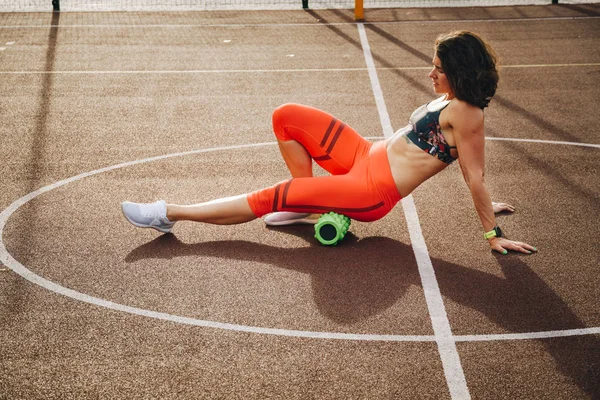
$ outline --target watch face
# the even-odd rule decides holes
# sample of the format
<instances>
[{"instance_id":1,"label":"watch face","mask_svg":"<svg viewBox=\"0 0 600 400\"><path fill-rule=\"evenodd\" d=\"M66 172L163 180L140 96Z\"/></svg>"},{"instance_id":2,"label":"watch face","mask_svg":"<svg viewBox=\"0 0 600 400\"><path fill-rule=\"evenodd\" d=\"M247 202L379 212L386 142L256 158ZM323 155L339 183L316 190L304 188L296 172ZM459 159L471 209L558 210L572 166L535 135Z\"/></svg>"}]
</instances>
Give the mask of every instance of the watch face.
<instances>
[{"instance_id":1,"label":"watch face","mask_svg":"<svg viewBox=\"0 0 600 400\"><path fill-rule=\"evenodd\" d=\"M495 229L496 235L496 237L502 237L502 232L500 228L500 227L497 226Z\"/></svg>"}]
</instances>

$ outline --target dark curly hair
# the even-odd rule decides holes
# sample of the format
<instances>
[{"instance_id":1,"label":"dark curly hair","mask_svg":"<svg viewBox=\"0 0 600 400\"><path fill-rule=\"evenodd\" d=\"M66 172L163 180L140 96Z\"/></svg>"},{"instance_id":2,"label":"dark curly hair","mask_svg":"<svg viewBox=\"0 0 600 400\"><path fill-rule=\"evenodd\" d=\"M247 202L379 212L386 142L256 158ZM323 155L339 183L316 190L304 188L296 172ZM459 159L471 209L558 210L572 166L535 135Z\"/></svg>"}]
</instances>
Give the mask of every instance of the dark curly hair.
<instances>
[{"instance_id":1,"label":"dark curly hair","mask_svg":"<svg viewBox=\"0 0 600 400\"><path fill-rule=\"evenodd\" d=\"M466 31L456 31L438 36L435 45L435 52L441 62L441 66L448 79L456 98L465 101L482 109L487 107L496 91L499 78L498 72L496 67L497 57L493 50L484 40L474 33Z\"/></svg>"}]
</instances>

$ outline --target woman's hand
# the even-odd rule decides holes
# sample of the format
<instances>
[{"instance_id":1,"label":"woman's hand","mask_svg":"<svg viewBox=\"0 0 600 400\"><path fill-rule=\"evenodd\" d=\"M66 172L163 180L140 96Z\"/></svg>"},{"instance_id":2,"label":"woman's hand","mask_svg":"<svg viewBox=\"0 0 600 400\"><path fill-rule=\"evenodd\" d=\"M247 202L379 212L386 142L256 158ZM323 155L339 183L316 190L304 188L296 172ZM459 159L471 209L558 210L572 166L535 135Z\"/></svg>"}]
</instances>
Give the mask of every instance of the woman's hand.
<instances>
[{"instance_id":1,"label":"woman's hand","mask_svg":"<svg viewBox=\"0 0 600 400\"><path fill-rule=\"evenodd\" d=\"M508 254L508 250L521 252L526 254L530 254L538 249L526 243L510 240L506 238L500 237L495 237L488 240L491 248L494 250L499 252L504 255Z\"/></svg>"},{"instance_id":2,"label":"woman's hand","mask_svg":"<svg viewBox=\"0 0 600 400\"><path fill-rule=\"evenodd\" d=\"M502 237L498 238L497 237L489 239L489 242L492 249L501 253L505 255L508 254L508 250L521 252L526 254L530 254L538 250L536 248L526 243L511 240ZM511 205L506 203L502 203L492 202L492 207L495 214L502 212L509 212L511 213L515 211L515 207Z\"/></svg>"},{"instance_id":3,"label":"woman's hand","mask_svg":"<svg viewBox=\"0 0 600 400\"><path fill-rule=\"evenodd\" d=\"M504 211L508 212L512 212L511 213L515 211L515 207L506 203L500 203L492 202L493 212L496 214Z\"/></svg>"}]
</instances>

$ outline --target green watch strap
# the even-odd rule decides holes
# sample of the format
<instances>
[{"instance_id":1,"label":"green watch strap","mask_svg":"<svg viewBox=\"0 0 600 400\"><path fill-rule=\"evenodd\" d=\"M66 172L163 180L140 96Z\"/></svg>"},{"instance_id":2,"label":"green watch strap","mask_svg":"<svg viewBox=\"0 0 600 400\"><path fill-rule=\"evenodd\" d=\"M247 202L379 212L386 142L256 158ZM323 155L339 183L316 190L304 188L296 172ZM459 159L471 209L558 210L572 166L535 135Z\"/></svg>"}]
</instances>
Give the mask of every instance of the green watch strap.
<instances>
[{"instance_id":1,"label":"green watch strap","mask_svg":"<svg viewBox=\"0 0 600 400\"><path fill-rule=\"evenodd\" d=\"M496 237L496 231L494 230L487 232L484 233L484 237L486 240L492 238L492 237Z\"/></svg>"},{"instance_id":2,"label":"green watch strap","mask_svg":"<svg viewBox=\"0 0 600 400\"><path fill-rule=\"evenodd\" d=\"M502 233L501 229L497 226L492 230L484 233L484 238L487 240L494 237L502 237Z\"/></svg>"}]
</instances>

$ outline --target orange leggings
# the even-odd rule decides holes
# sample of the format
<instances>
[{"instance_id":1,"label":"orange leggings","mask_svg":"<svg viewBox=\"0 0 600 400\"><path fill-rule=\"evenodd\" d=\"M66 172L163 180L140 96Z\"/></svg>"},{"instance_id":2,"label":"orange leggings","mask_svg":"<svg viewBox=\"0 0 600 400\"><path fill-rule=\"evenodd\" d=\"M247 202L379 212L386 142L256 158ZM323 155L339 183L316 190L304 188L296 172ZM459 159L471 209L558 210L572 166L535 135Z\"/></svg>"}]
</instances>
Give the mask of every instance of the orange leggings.
<instances>
[{"instance_id":1,"label":"orange leggings","mask_svg":"<svg viewBox=\"0 0 600 400\"><path fill-rule=\"evenodd\" d=\"M328 176L295 178L248 194L248 200L253 213L258 217L277 211L291 211L304 213L322 213L332 211L342 214L359 221L372 221L382 218L394 207L401 198L392 177L384 141L373 143L369 142L348 126L334 117L318 109L296 104L287 104L277 108L273 114L273 126L275 134L280 141L294 140L303 145L314 160L332 175Z\"/></svg>"}]
</instances>

